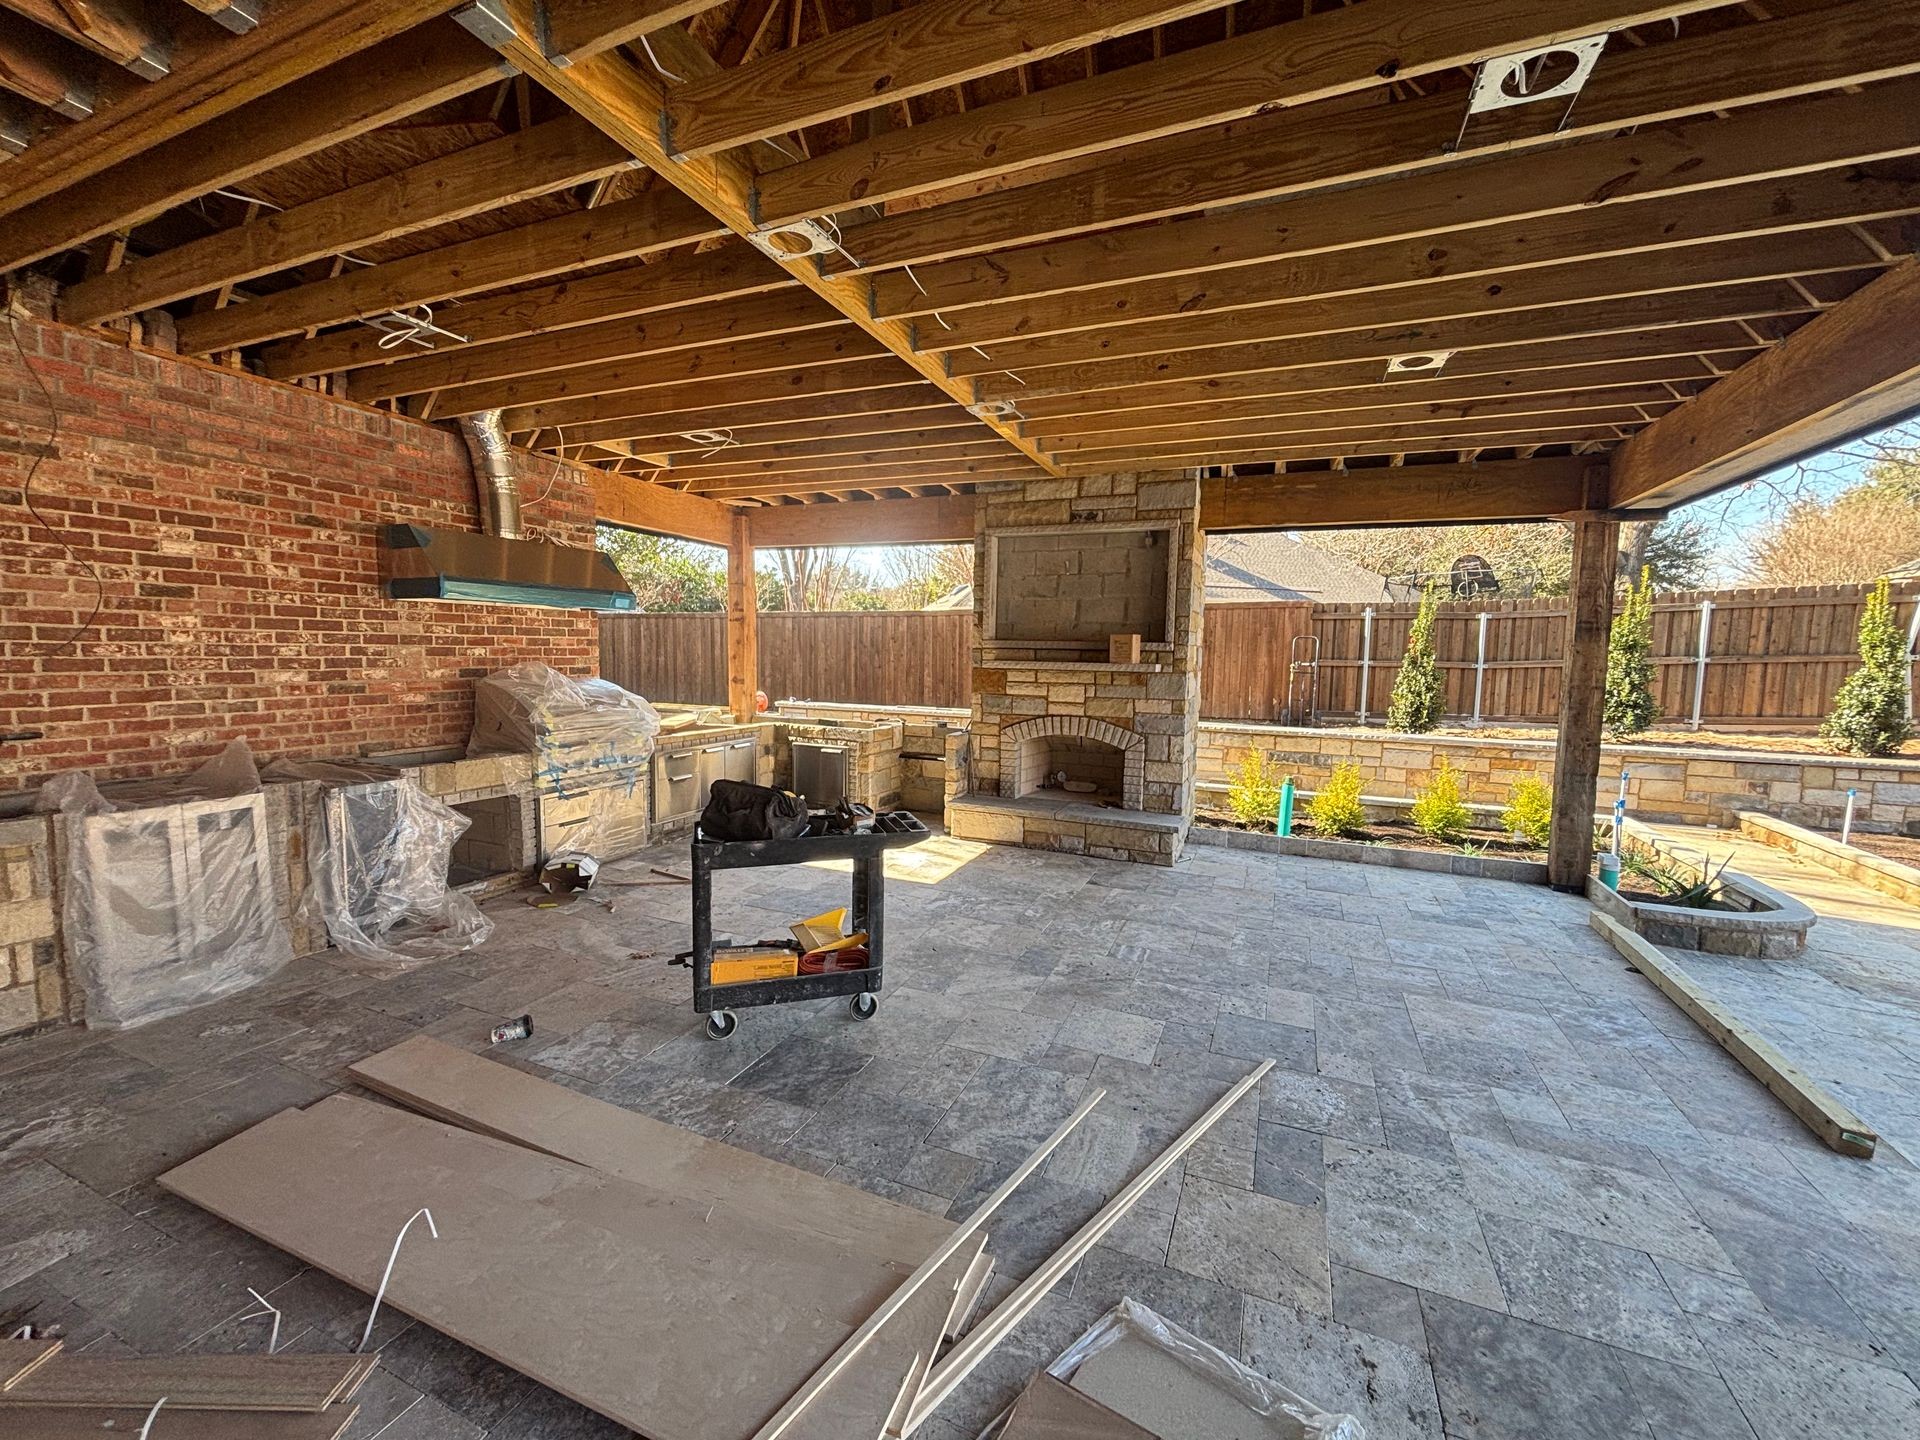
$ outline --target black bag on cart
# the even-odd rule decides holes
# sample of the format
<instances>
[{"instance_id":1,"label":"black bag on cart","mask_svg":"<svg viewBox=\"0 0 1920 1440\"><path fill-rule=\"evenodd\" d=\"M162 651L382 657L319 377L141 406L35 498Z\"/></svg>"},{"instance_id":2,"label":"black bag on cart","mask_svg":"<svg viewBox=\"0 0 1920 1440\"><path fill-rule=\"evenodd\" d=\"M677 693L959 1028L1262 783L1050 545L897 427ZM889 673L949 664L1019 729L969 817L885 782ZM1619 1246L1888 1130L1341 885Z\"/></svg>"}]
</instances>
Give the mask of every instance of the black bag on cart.
<instances>
[{"instance_id":1,"label":"black bag on cart","mask_svg":"<svg viewBox=\"0 0 1920 1440\"><path fill-rule=\"evenodd\" d=\"M788 839L799 837L808 827L809 815L804 798L775 788L725 779L712 782L709 799L698 824L705 839L731 842Z\"/></svg>"}]
</instances>

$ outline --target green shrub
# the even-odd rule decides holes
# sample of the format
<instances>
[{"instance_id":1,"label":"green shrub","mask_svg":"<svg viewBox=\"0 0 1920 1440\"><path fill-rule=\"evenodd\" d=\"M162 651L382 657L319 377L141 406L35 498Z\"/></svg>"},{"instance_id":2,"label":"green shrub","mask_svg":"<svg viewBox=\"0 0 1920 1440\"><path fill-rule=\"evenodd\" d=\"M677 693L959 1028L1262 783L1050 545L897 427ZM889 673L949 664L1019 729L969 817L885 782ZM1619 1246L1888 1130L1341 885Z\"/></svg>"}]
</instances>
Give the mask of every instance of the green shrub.
<instances>
[{"instance_id":1,"label":"green shrub","mask_svg":"<svg viewBox=\"0 0 1920 1440\"><path fill-rule=\"evenodd\" d=\"M1362 777L1357 764L1348 760L1335 767L1326 783L1314 794L1307 806L1307 821L1317 834L1329 838L1338 838L1362 832L1366 828L1367 816L1361 799Z\"/></svg>"},{"instance_id":2,"label":"green shrub","mask_svg":"<svg viewBox=\"0 0 1920 1440\"><path fill-rule=\"evenodd\" d=\"M1550 841L1552 809L1552 790L1549 784L1537 776L1529 776L1516 781L1511 787L1508 804L1502 814L1502 824L1510 833L1521 836L1536 846L1546 846Z\"/></svg>"},{"instance_id":3,"label":"green shrub","mask_svg":"<svg viewBox=\"0 0 1920 1440\"><path fill-rule=\"evenodd\" d=\"M1281 793L1280 782L1266 754L1250 747L1245 753L1229 787L1228 798L1230 808L1237 819L1246 824L1274 824Z\"/></svg>"},{"instance_id":4,"label":"green shrub","mask_svg":"<svg viewBox=\"0 0 1920 1440\"><path fill-rule=\"evenodd\" d=\"M1424 592L1409 634L1407 649L1392 690L1387 719L1393 729L1407 733L1426 733L1440 724L1445 704L1444 683L1436 660L1433 636L1438 600L1437 585L1430 583Z\"/></svg>"},{"instance_id":5,"label":"green shrub","mask_svg":"<svg viewBox=\"0 0 1920 1440\"><path fill-rule=\"evenodd\" d=\"M1638 584L1629 587L1622 611L1613 619L1609 640L1603 725L1613 736L1637 735L1650 727L1660 714L1654 696L1655 670L1652 653L1652 588L1649 568L1643 566Z\"/></svg>"},{"instance_id":6,"label":"green shrub","mask_svg":"<svg viewBox=\"0 0 1920 1440\"><path fill-rule=\"evenodd\" d=\"M1906 714L1906 639L1896 620L1887 579L1880 579L1868 600L1859 625L1858 642L1862 665L1842 683L1820 733L1837 747L1862 756L1894 755L1912 733Z\"/></svg>"},{"instance_id":7,"label":"green shrub","mask_svg":"<svg viewBox=\"0 0 1920 1440\"><path fill-rule=\"evenodd\" d=\"M1471 813L1464 802L1459 777L1447 761L1443 759L1438 762L1427 786L1418 795L1411 809L1410 817L1415 827L1430 838L1451 843L1463 837L1471 826Z\"/></svg>"}]
</instances>

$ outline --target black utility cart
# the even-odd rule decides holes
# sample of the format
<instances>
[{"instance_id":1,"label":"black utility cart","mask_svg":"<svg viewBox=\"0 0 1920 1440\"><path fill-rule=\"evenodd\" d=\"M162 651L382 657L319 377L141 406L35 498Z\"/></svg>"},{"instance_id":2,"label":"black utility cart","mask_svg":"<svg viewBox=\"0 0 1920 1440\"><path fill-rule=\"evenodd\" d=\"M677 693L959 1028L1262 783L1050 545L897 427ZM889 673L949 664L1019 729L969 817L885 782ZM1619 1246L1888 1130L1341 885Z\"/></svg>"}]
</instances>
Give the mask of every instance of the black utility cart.
<instances>
[{"instance_id":1,"label":"black utility cart","mask_svg":"<svg viewBox=\"0 0 1920 1440\"><path fill-rule=\"evenodd\" d=\"M855 1018L868 1019L878 1010L875 995L882 987L884 950L884 852L927 839L931 830L908 811L877 814L870 831L807 834L791 839L744 841L708 841L697 828L691 845L692 966L695 1012L708 1015L706 1034L718 1040L734 1032L737 1009L847 995ZM713 985L710 978L715 946L712 919L712 876L715 871L763 866L792 865L835 858L852 860L850 932L866 931L869 960L864 968Z\"/></svg>"}]
</instances>

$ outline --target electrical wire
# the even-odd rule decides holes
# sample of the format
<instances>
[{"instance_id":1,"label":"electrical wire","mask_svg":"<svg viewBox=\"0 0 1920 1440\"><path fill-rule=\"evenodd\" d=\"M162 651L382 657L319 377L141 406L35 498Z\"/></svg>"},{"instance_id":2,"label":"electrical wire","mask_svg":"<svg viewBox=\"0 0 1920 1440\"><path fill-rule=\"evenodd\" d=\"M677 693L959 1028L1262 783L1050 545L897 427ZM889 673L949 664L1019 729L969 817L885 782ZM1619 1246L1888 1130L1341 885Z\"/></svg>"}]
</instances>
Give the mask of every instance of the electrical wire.
<instances>
[{"instance_id":1,"label":"electrical wire","mask_svg":"<svg viewBox=\"0 0 1920 1440\"><path fill-rule=\"evenodd\" d=\"M94 562L77 551L62 531L54 527L34 503L33 489L42 461L56 449L62 428L62 414L46 382L30 361L18 332L18 314L10 308L7 315L9 336L20 361L39 389L49 416L49 432L45 446L34 456L22 486L22 504L33 518L64 550L70 562L85 569L93 582L96 591L91 612L59 645L39 652L39 659L53 658L72 649L97 621L104 607L105 590L103 577Z\"/></svg>"}]
</instances>

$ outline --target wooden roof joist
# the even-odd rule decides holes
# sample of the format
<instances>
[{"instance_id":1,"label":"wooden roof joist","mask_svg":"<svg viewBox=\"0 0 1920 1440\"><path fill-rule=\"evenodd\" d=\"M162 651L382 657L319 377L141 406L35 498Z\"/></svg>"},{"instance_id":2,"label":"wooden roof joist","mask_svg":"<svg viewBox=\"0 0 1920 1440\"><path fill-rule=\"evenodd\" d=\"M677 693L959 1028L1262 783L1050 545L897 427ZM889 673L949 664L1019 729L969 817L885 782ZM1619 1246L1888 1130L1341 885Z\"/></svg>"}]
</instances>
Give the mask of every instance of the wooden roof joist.
<instances>
[{"instance_id":1,"label":"wooden roof joist","mask_svg":"<svg viewBox=\"0 0 1920 1440\"><path fill-rule=\"evenodd\" d=\"M948 466L850 471L795 472L724 480L701 481L691 492L704 498L721 500L800 494L870 493L891 488L937 484L977 484L1002 481L1035 481L1048 479L1051 472L1024 462L1018 455L1003 461L956 462Z\"/></svg>"},{"instance_id":2,"label":"wooden roof joist","mask_svg":"<svg viewBox=\"0 0 1920 1440\"><path fill-rule=\"evenodd\" d=\"M0 88L26 98L70 119L82 119L121 100L144 83L122 68L0 7Z\"/></svg>"},{"instance_id":3,"label":"wooden roof joist","mask_svg":"<svg viewBox=\"0 0 1920 1440\"><path fill-rule=\"evenodd\" d=\"M1659 416L1629 410L1612 413L1508 414L1406 418L1379 427L1349 427L1343 424L1282 427L1273 432L1218 436L1162 437L1147 441L1088 446L1054 453L1062 466L1161 464L1175 467L1256 462L1277 458L1310 459L1349 454L1348 446L1372 446L1372 453L1392 453L1506 443L1492 437L1521 433L1551 433L1564 437L1615 439L1652 423Z\"/></svg>"},{"instance_id":4,"label":"wooden roof joist","mask_svg":"<svg viewBox=\"0 0 1920 1440\"><path fill-rule=\"evenodd\" d=\"M932 263L1144 221L1398 174L1407 192L1398 223L1357 213L1347 229L1361 244L1479 223L1444 181L1421 187L1421 171L1493 164L1525 155L1534 161L1482 173L1492 188L1478 196L1482 214L1489 195L1501 199L1497 176L1512 175L1519 188L1487 220L1510 219L1632 194L1662 193L1853 163L1879 154L1871 126L1879 101L1831 93L1756 108L1753 114L1679 121L1620 146L1605 139L1621 129L1672 116L1671 93L1696 96L1679 114L1697 114L1739 102L1740 84L1726 82L1714 49L1702 43L1689 66L1661 74L1673 90L1647 94L1638 86L1611 112L1602 92L1613 56L1583 92L1566 132L1556 132L1523 109L1508 112L1533 135L1455 154L1449 151L1465 102L1452 95L1350 111L1311 125L1284 111L1212 132L1134 147L1111 162L1039 187L1018 188L847 227L846 246L869 271L913 263L918 277L945 304L947 274ZM1854 82L1848 76L1880 77L1879 53L1838 52L1807 36L1807 53L1828 57L1817 90ZM1809 82L1801 50L1784 43L1756 54L1755 63ZM1901 77L1920 71L1920 36L1904 40ZM1648 63L1679 48L1676 43L1617 58L1620 65ZM1571 191L1566 166L1599 165L1583 190ZM903 295L901 278L883 280L888 297ZM1735 37L1787 22L1770 22L1732 33ZM850 268L844 257L832 256L827 269ZM1551 165L1530 155L1551 148ZM1544 195L1529 205L1524 196L1536 188ZM1572 142L1590 136L1599 149Z\"/></svg>"},{"instance_id":5,"label":"wooden roof joist","mask_svg":"<svg viewBox=\"0 0 1920 1440\"><path fill-rule=\"evenodd\" d=\"M1796 288L1781 281L1684 291L1357 331L1158 353L1094 362L1084 362L976 378L976 394L980 400L1020 398L1373 359L1383 363L1398 354L1520 345L1614 333L1643 332L1664 326L1690 326L1713 320L1752 320L1803 313L1813 306Z\"/></svg>"},{"instance_id":6,"label":"wooden roof joist","mask_svg":"<svg viewBox=\"0 0 1920 1440\"><path fill-rule=\"evenodd\" d=\"M440 340L435 356L574 327L796 289L792 281L749 247L735 245L712 251L639 263L581 278L570 278L462 302L457 309L457 333L467 338L466 346ZM272 345L261 353L266 374L284 379L395 363L420 356L380 348L381 335L368 329L350 329Z\"/></svg>"},{"instance_id":7,"label":"wooden roof joist","mask_svg":"<svg viewBox=\"0 0 1920 1440\"><path fill-rule=\"evenodd\" d=\"M1076 457L1060 466L1067 474L1096 474L1125 469L1179 469L1216 465L1338 460L1354 458L1453 454L1462 451L1510 450L1593 443L1611 444L1626 437L1623 427L1564 425L1515 428L1495 426L1455 428L1448 434L1405 433L1397 436L1309 444L1222 449L1189 455L1176 450L1135 450L1106 452L1096 457Z\"/></svg>"},{"instance_id":8,"label":"wooden roof joist","mask_svg":"<svg viewBox=\"0 0 1920 1440\"><path fill-rule=\"evenodd\" d=\"M651 421L653 417L694 415L702 418L687 429L734 424L741 413L790 418L821 413L824 405L830 413L867 413L939 395L917 374L888 357L733 378L709 379L646 388L624 387L574 399L535 403L508 409L504 420L510 432L524 433L618 421Z\"/></svg>"},{"instance_id":9,"label":"wooden roof joist","mask_svg":"<svg viewBox=\"0 0 1920 1440\"><path fill-rule=\"evenodd\" d=\"M737 472L747 466L766 464L802 469L877 461L896 463L1004 456L1014 453L1001 440L983 433L977 424L947 428L931 428L801 441L782 441L768 444L742 443L693 450L684 442L675 447L684 454L672 464L667 474L676 479Z\"/></svg>"},{"instance_id":10,"label":"wooden roof joist","mask_svg":"<svg viewBox=\"0 0 1920 1440\"><path fill-rule=\"evenodd\" d=\"M735 345L816 331L851 330L843 316L803 292L796 294L776 293L557 330L501 344L448 346L447 351L354 371L347 382L350 397L367 402L449 388L561 371L611 361L628 361L708 346ZM456 324L463 318L450 309L445 323Z\"/></svg>"},{"instance_id":11,"label":"wooden roof joist","mask_svg":"<svg viewBox=\"0 0 1920 1440\"><path fill-rule=\"evenodd\" d=\"M1632 255L1575 262L1494 279L1472 278L1323 299L1267 300L1220 315L1208 311L1090 332L1066 332L1038 339L998 342L984 355L971 350L948 355L955 375L982 375L1012 370L1031 380L1029 371L1257 340L1293 338L1666 293L1678 293L1742 283L1853 270L1881 265L1881 253L1847 230L1730 241L1681 251L1653 265Z\"/></svg>"},{"instance_id":12,"label":"wooden roof joist","mask_svg":"<svg viewBox=\"0 0 1920 1440\"><path fill-rule=\"evenodd\" d=\"M865 334L846 326L793 336L715 346L685 354L671 354L452 388L436 393L431 413L442 418L497 408L513 408L629 390L678 385L702 379L762 375L788 371L799 366L831 366L843 361L872 359L887 354L885 348Z\"/></svg>"},{"instance_id":13,"label":"wooden roof joist","mask_svg":"<svg viewBox=\"0 0 1920 1440\"><path fill-rule=\"evenodd\" d=\"M816 169L803 183L813 196L806 215L1147 141L1284 107L1309 105L1468 65L1494 55L1713 8L1724 0L1689 0L1660 9L1621 0L1367 0L1367 5L1307 13L1300 19L876 137L833 166L831 184ZM670 114L685 103L694 133L717 133L715 118L691 113L702 97L685 88L670 98ZM793 206L762 186L761 215L767 224Z\"/></svg>"},{"instance_id":14,"label":"wooden roof joist","mask_svg":"<svg viewBox=\"0 0 1920 1440\"><path fill-rule=\"evenodd\" d=\"M373 7L360 0L282 0L266 11L257 30L213 47L116 105L38 145L9 170L7 187L0 195L0 216L11 216L213 121L278 91L295 88L302 79L445 14L448 0L385 0ZM0 248L0 270L25 262L8 247Z\"/></svg>"},{"instance_id":15,"label":"wooden roof joist","mask_svg":"<svg viewBox=\"0 0 1920 1440\"><path fill-rule=\"evenodd\" d=\"M858 450L837 442L824 442L818 447L799 447L772 455L742 456L730 449L668 469L663 478L686 483L693 491L704 491L708 486L770 475L843 474L853 479L873 470L913 474L925 467L947 470L972 464L999 467L1026 461L990 433L982 438L976 427L975 438L903 448L881 447Z\"/></svg>"},{"instance_id":16,"label":"wooden roof joist","mask_svg":"<svg viewBox=\"0 0 1920 1440\"><path fill-rule=\"evenodd\" d=\"M985 305L948 313L916 329L927 349L940 352L1206 314L1315 298L1350 297L1363 307L1368 292L1465 282L1620 257L1686 274L1718 261L1717 246L1775 247L1782 256L1809 253L1807 246L1771 243L1777 238L1920 213L1920 183L1875 180L1851 170L1714 190L1678 198L1570 212L1435 237L1267 261L1234 268ZM1839 255L1857 253L1861 242L1842 231L1811 243ZM1205 232L1196 229L1191 240L1201 245Z\"/></svg>"},{"instance_id":17,"label":"wooden roof joist","mask_svg":"<svg viewBox=\"0 0 1920 1440\"><path fill-rule=\"evenodd\" d=\"M441 301L605 262L634 259L721 232L713 219L673 190L663 188L597 208L574 212L364 268L222 309L181 317L178 327L182 351L200 355L253 344L320 326L379 315L395 309Z\"/></svg>"},{"instance_id":18,"label":"wooden roof joist","mask_svg":"<svg viewBox=\"0 0 1920 1440\"><path fill-rule=\"evenodd\" d=\"M1551 388L1565 375L1644 365L1682 370L1685 378L1714 378L1749 358L1759 347L1754 338L1735 323L1707 323L1611 333L1456 353L1440 375L1414 379L1388 375L1379 359L1367 359L1251 372L1200 379L1026 398L1021 402L1022 428L1041 440L1070 423L1075 431L1116 423L1150 424L1165 411L1197 407L1210 413L1221 404L1302 395L1339 388L1393 396L1408 386Z\"/></svg>"},{"instance_id":19,"label":"wooden roof joist","mask_svg":"<svg viewBox=\"0 0 1920 1440\"><path fill-rule=\"evenodd\" d=\"M27 209L14 205L11 184L0 206L0 270L15 268L101 234L155 216L171 206L476 89L505 74L497 58L452 22L437 20L415 32L394 37L258 97L216 124L180 133L96 174L87 184L75 183ZM109 117L134 107L143 96L168 84L156 81L126 103L101 113ZM51 143L33 148L32 159L56 147Z\"/></svg>"},{"instance_id":20,"label":"wooden roof joist","mask_svg":"<svg viewBox=\"0 0 1920 1440\"><path fill-rule=\"evenodd\" d=\"M567 116L434 159L123 265L70 286L60 298L60 316L69 323L87 324L132 313L475 214L559 188L616 173L636 163L623 150L577 116Z\"/></svg>"},{"instance_id":21,"label":"wooden roof joist","mask_svg":"<svg viewBox=\"0 0 1920 1440\"><path fill-rule=\"evenodd\" d=\"M663 31L714 7L718 0L570 0L550 6L545 37L548 57L566 64Z\"/></svg>"},{"instance_id":22,"label":"wooden roof joist","mask_svg":"<svg viewBox=\"0 0 1920 1440\"><path fill-rule=\"evenodd\" d=\"M615 421L565 432L567 440L621 439L643 454L669 456L706 454L717 449L713 438L690 438L718 428L730 434L729 454L745 449L782 450L797 444L863 438L891 441L905 435L951 434L956 437L979 438L979 427L972 417L936 393L934 403L878 413L825 416L780 424L713 423L728 417L710 412L682 412L675 429L656 429L631 435L616 435L615 430L635 430L635 421ZM881 397L898 392L873 392Z\"/></svg>"},{"instance_id":23,"label":"wooden roof joist","mask_svg":"<svg viewBox=\"0 0 1920 1440\"><path fill-rule=\"evenodd\" d=\"M1371 423L1375 413L1411 405L1469 405L1531 401L1554 403L1571 396L1590 397L1594 403L1636 403L1637 396L1670 400L1691 394L1715 377L1696 357L1684 357L1450 379L1387 377L1371 366L1370 384L1245 399L1221 399L1207 403L1023 421L1022 433L1055 451L1090 436L1167 431L1186 433L1194 426L1283 417L1333 414L1349 416L1355 425Z\"/></svg>"},{"instance_id":24,"label":"wooden roof joist","mask_svg":"<svg viewBox=\"0 0 1920 1440\"><path fill-rule=\"evenodd\" d=\"M195 46L191 35L176 37L172 28L161 25L150 7L138 0L88 0L84 3L63 3L59 0L5 0L5 7L146 78L156 79L193 57L189 52L210 48L204 45Z\"/></svg>"}]
</instances>

